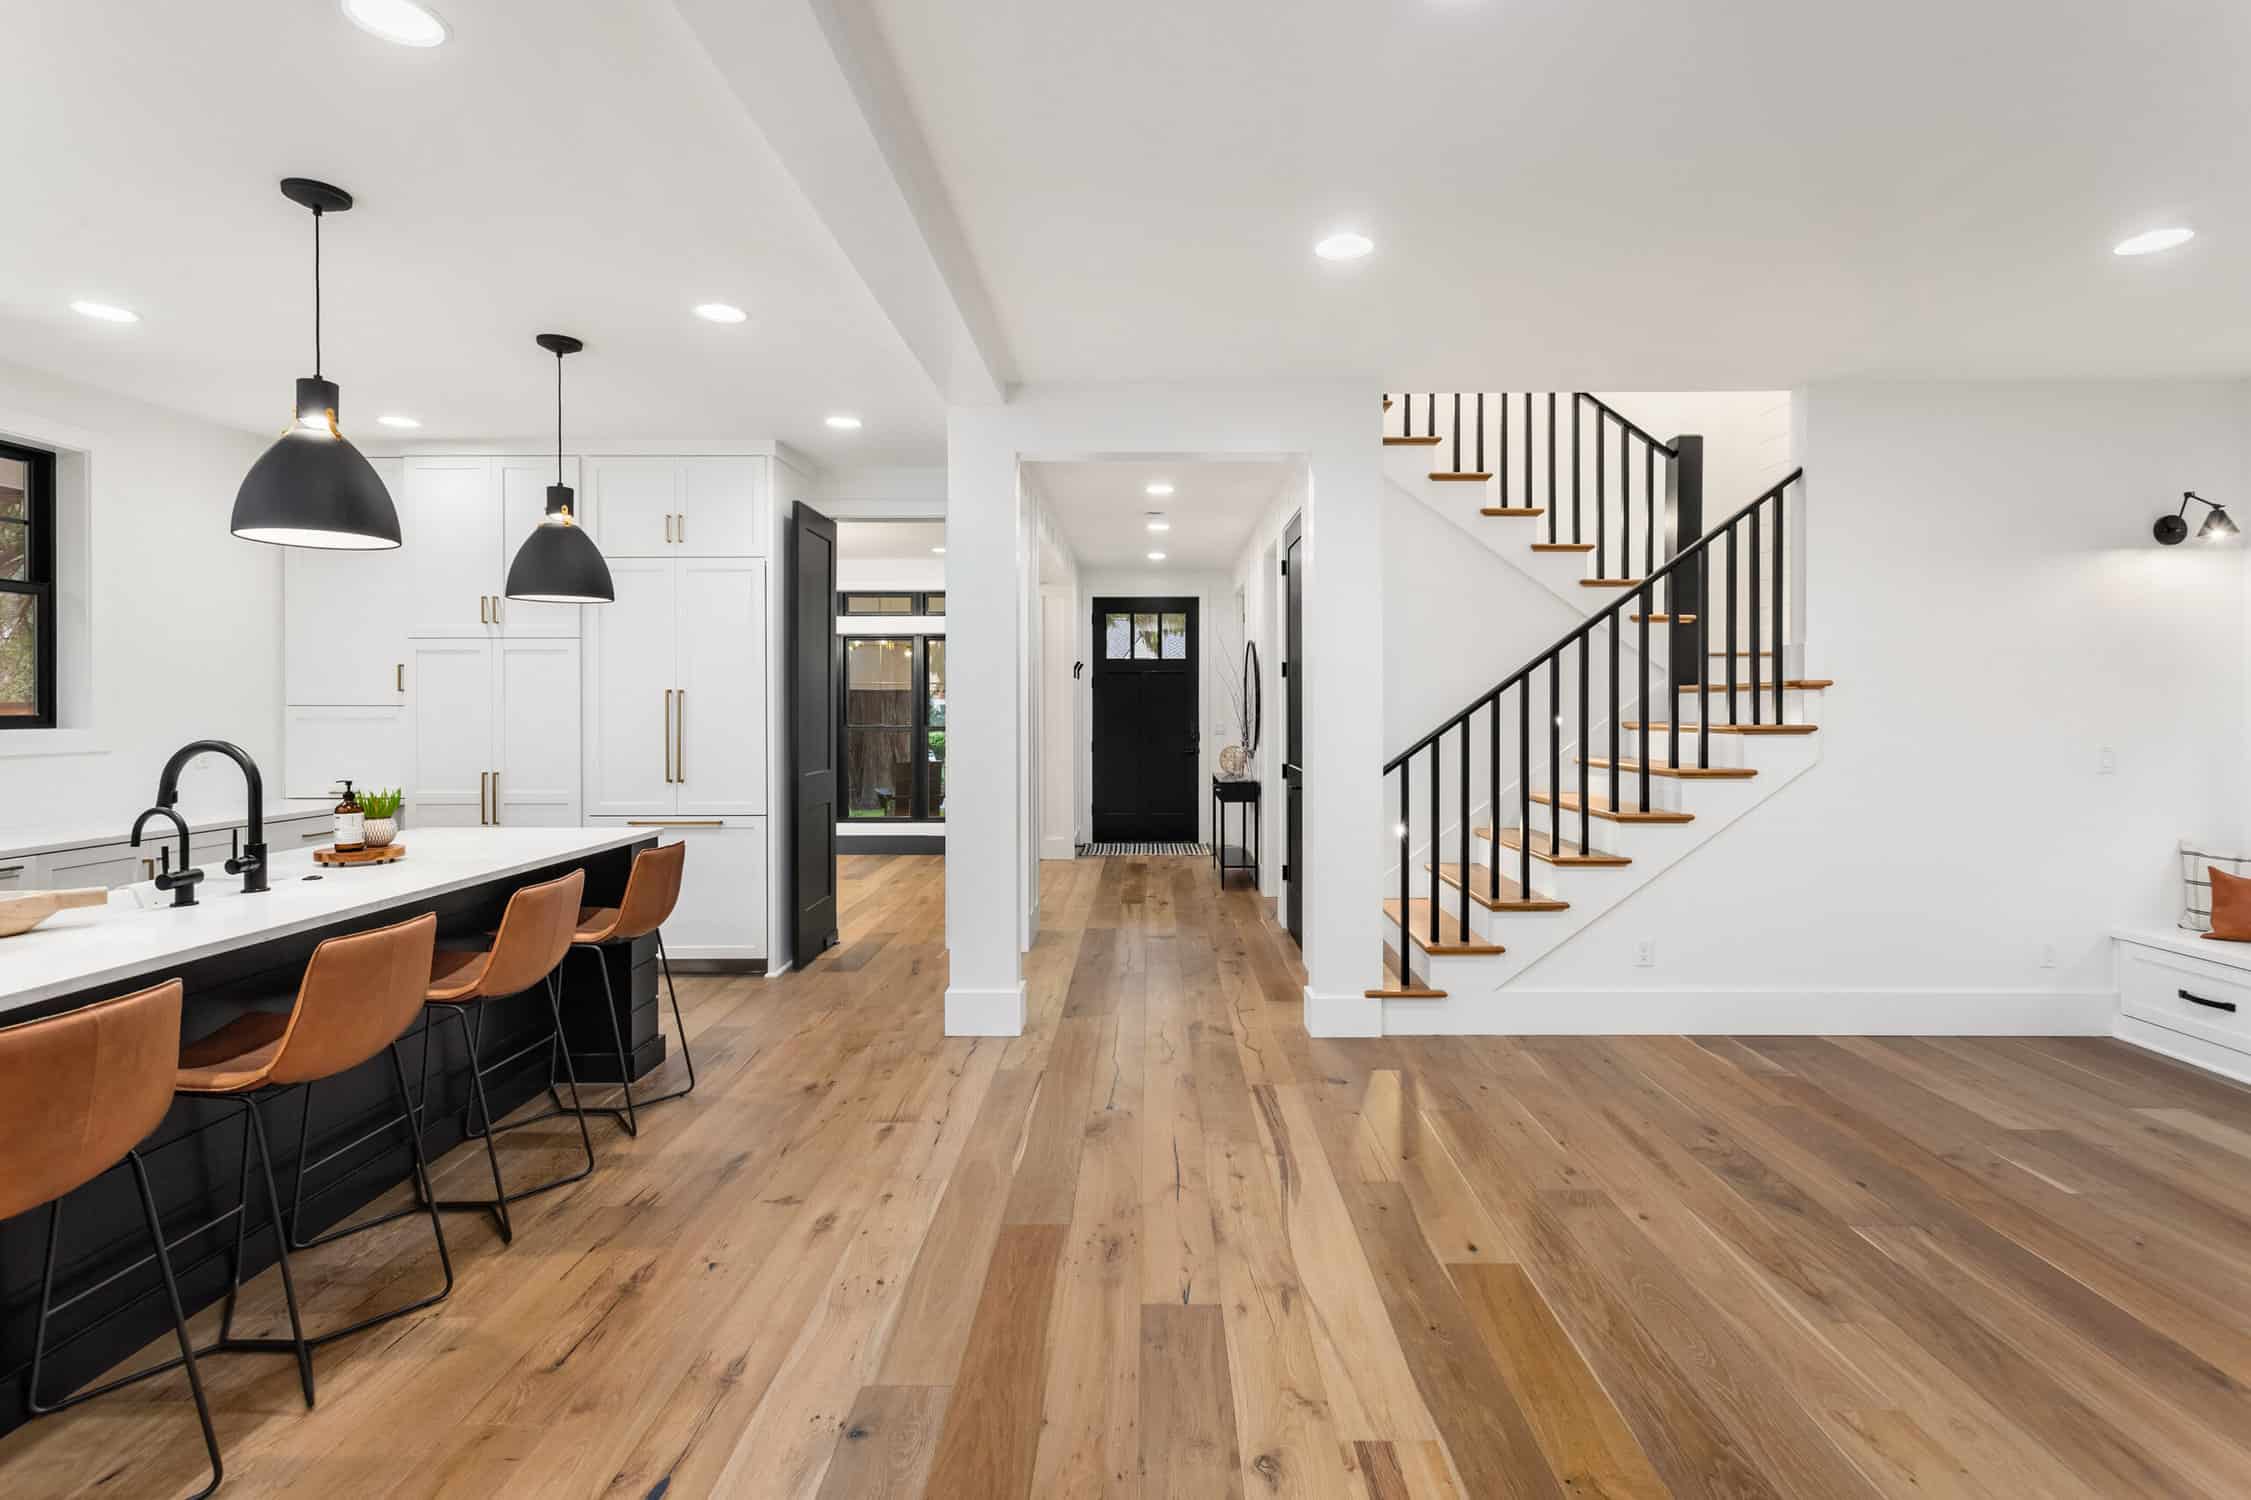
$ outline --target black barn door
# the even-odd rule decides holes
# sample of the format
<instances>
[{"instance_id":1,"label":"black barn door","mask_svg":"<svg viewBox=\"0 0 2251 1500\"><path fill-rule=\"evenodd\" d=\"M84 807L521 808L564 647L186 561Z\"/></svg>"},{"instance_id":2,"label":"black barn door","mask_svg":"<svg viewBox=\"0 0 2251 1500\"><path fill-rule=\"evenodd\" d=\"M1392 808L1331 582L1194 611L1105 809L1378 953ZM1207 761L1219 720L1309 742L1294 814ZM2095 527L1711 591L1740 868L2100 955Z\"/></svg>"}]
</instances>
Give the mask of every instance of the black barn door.
<instances>
[{"instance_id":1,"label":"black barn door","mask_svg":"<svg viewBox=\"0 0 2251 1500\"><path fill-rule=\"evenodd\" d=\"M1092 837L1098 842L1127 841L1194 842L1198 837L1200 747L1198 601L1192 597L1099 598L1093 601L1094 668L1092 754Z\"/></svg>"},{"instance_id":2,"label":"black barn door","mask_svg":"<svg viewBox=\"0 0 2251 1500\"><path fill-rule=\"evenodd\" d=\"M789 744L793 818L790 868L793 962L801 968L838 939L836 848L838 776L836 673L836 534L834 522L802 503L795 504L791 522L788 597Z\"/></svg>"},{"instance_id":3,"label":"black barn door","mask_svg":"<svg viewBox=\"0 0 2251 1500\"><path fill-rule=\"evenodd\" d=\"M1292 518L1284 532L1282 560L1286 616L1283 673L1286 710L1283 772L1285 805L1285 929L1302 948L1303 894L1306 868L1303 845L1303 778L1302 705L1304 676L1303 619L1302 518Z\"/></svg>"}]
</instances>

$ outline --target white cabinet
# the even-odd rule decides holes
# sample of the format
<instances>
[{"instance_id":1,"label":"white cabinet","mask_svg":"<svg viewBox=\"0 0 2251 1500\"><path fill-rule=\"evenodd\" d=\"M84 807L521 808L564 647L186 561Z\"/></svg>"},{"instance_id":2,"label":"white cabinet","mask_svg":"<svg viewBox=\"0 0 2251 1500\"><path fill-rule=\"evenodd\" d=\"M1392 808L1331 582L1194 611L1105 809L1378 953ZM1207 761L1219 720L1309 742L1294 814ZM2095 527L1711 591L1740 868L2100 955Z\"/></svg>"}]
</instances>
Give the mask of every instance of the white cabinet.
<instances>
[{"instance_id":1,"label":"white cabinet","mask_svg":"<svg viewBox=\"0 0 2251 1500\"><path fill-rule=\"evenodd\" d=\"M561 639L489 640L449 639L414 641L411 667L413 696L412 769L406 788L408 826L578 825L580 801L579 644Z\"/></svg>"},{"instance_id":2,"label":"white cabinet","mask_svg":"<svg viewBox=\"0 0 2251 1500\"><path fill-rule=\"evenodd\" d=\"M576 636L579 624L577 606L519 603L505 599L506 571L518 547L544 512L545 489L556 473L554 458L416 457L406 459L401 514L408 577L403 586L407 633L415 637ZM563 482L576 485L577 460L563 462Z\"/></svg>"},{"instance_id":3,"label":"white cabinet","mask_svg":"<svg viewBox=\"0 0 2251 1500\"><path fill-rule=\"evenodd\" d=\"M285 709L284 760L284 795L289 798L330 798L338 784L347 777L358 787L370 789L404 788L409 783L413 761L410 716L403 688L396 703L384 706L292 706ZM405 683L405 666L401 664L397 680ZM408 644L401 639L400 650L406 652Z\"/></svg>"},{"instance_id":4,"label":"white cabinet","mask_svg":"<svg viewBox=\"0 0 2251 1500\"><path fill-rule=\"evenodd\" d=\"M49 889L66 889L86 887L118 887L153 877L157 852L149 841L161 830L172 839L176 850L177 833L168 820L152 820L151 826L144 834L144 845L140 850L125 842L53 852L43 857L41 887Z\"/></svg>"},{"instance_id":5,"label":"white cabinet","mask_svg":"<svg viewBox=\"0 0 2251 1500\"><path fill-rule=\"evenodd\" d=\"M607 557L748 557L766 554L771 500L768 459L753 457L592 457L586 461L586 509L598 543Z\"/></svg>"},{"instance_id":6,"label":"white cabinet","mask_svg":"<svg viewBox=\"0 0 2251 1500\"><path fill-rule=\"evenodd\" d=\"M294 705L397 705L404 699L403 664L407 622L397 606L401 590L409 586L408 549L383 550L284 549L285 645L285 702ZM404 515L404 460L380 457L371 461Z\"/></svg>"},{"instance_id":7,"label":"white cabinet","mask_svg":"<svg viewBox=\"0 0 2251 1500\"><path fill-rule=\"evenodd\" d=\"M588 616L586 640L586 807L590 815L636 817L753 815L766 812L767 721L766 564L761 558L698 560L618 559L611 564L617 600Z\"/></svg>"},{"instance_id":8,"label":"white cabinet","mask_svg":"<svg viewBox=\"0 0 2251 1500\"><path fill-rule=\"evenodd\" d=\"M26 855L12 858L0 857L0 893L12 892L33 888L42 888L34 878L34 857Z\"/></svg>"},{"instance_id":9,"label":"white cabinet","mask_svg":"<svg viewBox=\"0 0 2251 1500\"><path fill-rule=\"evenodd\" d=\"M678 903L661 930L667 955L678 960L736 961L765 959L768 955L767 934L769 846L766 820L760 817L701 820L593 819L597 825L646 828L664 845L685 842L688 846Z\"/></svg>"}]
</instances>

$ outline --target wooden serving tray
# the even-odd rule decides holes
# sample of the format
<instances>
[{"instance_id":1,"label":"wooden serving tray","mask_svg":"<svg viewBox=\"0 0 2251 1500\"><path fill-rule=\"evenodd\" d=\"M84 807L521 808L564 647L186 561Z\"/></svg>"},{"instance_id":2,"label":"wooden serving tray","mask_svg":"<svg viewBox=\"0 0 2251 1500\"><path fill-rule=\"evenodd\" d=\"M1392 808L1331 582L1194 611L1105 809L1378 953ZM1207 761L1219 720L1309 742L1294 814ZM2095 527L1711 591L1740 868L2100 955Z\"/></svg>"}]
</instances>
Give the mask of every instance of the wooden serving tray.
<instances>
[{"instance_id":1,"label":"wooden serving tray","mask_svg":"<svg viewBox=\"0 0 2251 1500\"><path fill-rule=\"evenodd\" d=\"M325 866L356 866L389 863L405 857L406 849L403 843L395 842L387 846L351 851L341 851L333 846L317 848L313 852L316 863Z\"/></svg>"},{"instance_id":2,"label":"wooden serving tray","mask_svg":"<svg viewBox=\"0 0 2251 1500\"><path fill-rule=\"evenodd\" d=\"M78 888L56 891L40 891L0 894L0 937L14 936L31 930L59 910L105 906L109 892L103 888Z\"/></svg>"}]
</instances>

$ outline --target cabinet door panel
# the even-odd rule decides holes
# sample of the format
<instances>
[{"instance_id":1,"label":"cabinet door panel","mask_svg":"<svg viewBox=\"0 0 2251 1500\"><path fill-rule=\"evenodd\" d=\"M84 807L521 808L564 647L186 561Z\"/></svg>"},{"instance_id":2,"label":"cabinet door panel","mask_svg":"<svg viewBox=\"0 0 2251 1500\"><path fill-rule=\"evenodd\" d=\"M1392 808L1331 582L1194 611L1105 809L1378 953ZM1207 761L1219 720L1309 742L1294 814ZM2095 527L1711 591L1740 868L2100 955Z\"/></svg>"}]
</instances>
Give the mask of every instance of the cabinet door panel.
<instances>
[{"instance_id":1,"label":"cabinet door panel","mask_svg":"<svg viewBox=\"0 0 2251 1500\"><path fill-rule=\"evenodd\" d=\"M398 591L410 585L406 563L413 540L410 527L406 547L366 551L284 548L285 598L285 702L294 705L398 706L405 701L398 668L405 657L406 622ZM379 458L370 460L405 518L407 511L403 459Z\"/></svg>"},{"instance_id":2,"label":"cabinet door panel","mask_svg":"<svg viewBox=\"0 0 2251 1500\"><path fill-rule=\"evenodd\" d=\"M690 560L677 564L678 686L675 733L678 810L684 817L766 812L767 664L766 564L760 559Z\"/></svg>"},{"instance_id":3,"label":"cabinet door panel","mask_svg":"<svg viewBox=\"0 0 2251 1500\"><path fill-rule=\"evenodd\" d=\"M42 884L45 889L68 889L99 886L113 888L152 878L156 865L155 826L163 820L154 820L141 849L121 843L51 853L43 857ZM166 821L162 825L171 835L170 847L176 851L177 835Z\"/></svg>"},{"instance_id":4,"label":"cabinet door panel","mask_svg":"<svg viewBox=\"0 0 2251 1500\"><path fill-rule=\"evenodd\" d=\"M415 458L406 460L406 504L401 507L404 538L402 565L409 581L406 593L410 602L409 633L417 636L480 635L490 632L484 602L501 591L504 576L500 556L500 523L490 461L483 458Z\"/></svg>"},{"instance_id":5,"label":"cabinet door panel","mask_svg":"<svg viewBox=\"0 0 2251 1500\"><path fill-rule=\"evenodd\" d=\"M586 619L584 716L586 811L591 814L666 816L675 810L677 787L670 778L671 749L670 696L675 683L675 564L669 560L612 558L610 562L616 601L589 611Z\"/></svg>"},{"instance_id":6,"label":"cabinet door panel","mask_svg":"<svg viewBox=\"0 0 2251 1500\"><path fill-rule=\"evenodd\" d=\"M590 524L606 557L670 557L680 552L673 517L682 511L682 461L675 458L588 458L586 468Z\"/></svg>"},{"instance_id":7,"label":"cabinet door panel","mask_svg":"<svg viewBox=\"0 0 2251 1500\"><path fill-rule=\"evenodd\" d=\"M518 826L577 826L580 821L580 644L573 640L503 640L498 647L499 698L498 809L501 823Z\"/></svg>"},{"instance_id":8,"label":"cabinet door panel","mask_svg":"<svg viewBox=\"0 0 2251 1500\"><path fill-rule=\"evenodd\" d=\"M766 459L729 457L681 459L683 495L675 550L692 557L730 557L763 556L768 550Z\"/></svg>"},{"instance_id":9,"label":"cabinet door panel","mask_svg":"<svg viewBox=\"0 0 2251 1500\"><path fill-rule=\"evenodd\" d=\"M487 821L487 774L499 764L495 751L493 642L473 640L428 640L415 642L410 668L413 703L413 771L406 795L408 826L475 826Z\"/></svg>"},{"instance_id":10,"label":"cabinet door panel","mask_svg":"<svg viewBox=\"0 0 2251 1500\"><path fill-rule=\"evenodd\" d=\"M494 460L501 498L501 577L495 588L504 591L506 572L523 543L545 515L546 488L556 482L556 459L550 458L506 458ZM508 637L576 637L581 633L580 606L501 599L499 606L502 634ZM574 457L563 459L561 483L579 488L579 461Z\"/></svg>"},{"instance_id":11,"label":"cabinet door panel","mask_svg":"<svg viewBox=\"0 0 2251 1500\"><path fill-rule=\"evenodd\" d=\"M284 747L285 795L291 798L325 798L333 801L336 785L346 777L364 789L407 788L412 777L413 752L407 707L397 704L380 707L351 706L293 707L285 709Z\"/></svg>"},{"instance_id":12,"label":"cabinet door panel","mask_svg":"<svg viewBox=\"0 0 2251 1500\"><path fill-rule=\"evenodd\" d=\"M668 955L680 959L738 959L766 957L767 891L766 830L762 820L743 825L712 828L668 828L659 830L660 843L686 842L688 846L679 899L662 932Z\"/></svg>"}]
</instances>

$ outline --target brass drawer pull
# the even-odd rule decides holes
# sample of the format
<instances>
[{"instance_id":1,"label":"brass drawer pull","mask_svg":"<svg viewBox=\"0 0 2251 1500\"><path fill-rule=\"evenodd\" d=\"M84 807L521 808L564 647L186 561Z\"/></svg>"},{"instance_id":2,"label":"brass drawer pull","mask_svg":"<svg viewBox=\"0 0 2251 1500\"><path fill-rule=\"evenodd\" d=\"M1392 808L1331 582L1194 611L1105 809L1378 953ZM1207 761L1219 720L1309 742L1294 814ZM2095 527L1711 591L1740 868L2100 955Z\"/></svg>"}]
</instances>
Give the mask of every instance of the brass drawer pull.
<instances>
[{"instance_id":1,"label":"brass drawer pull","mask_svg":"<svg viewBox=\"0 0 2251 1500\"><path fill-rule=\"evenodd\" d=\"M716 828L725 826L722 819L693 820L689 819L627 819L627 826L638 827Z\"/></svg>"}]
</instances>

